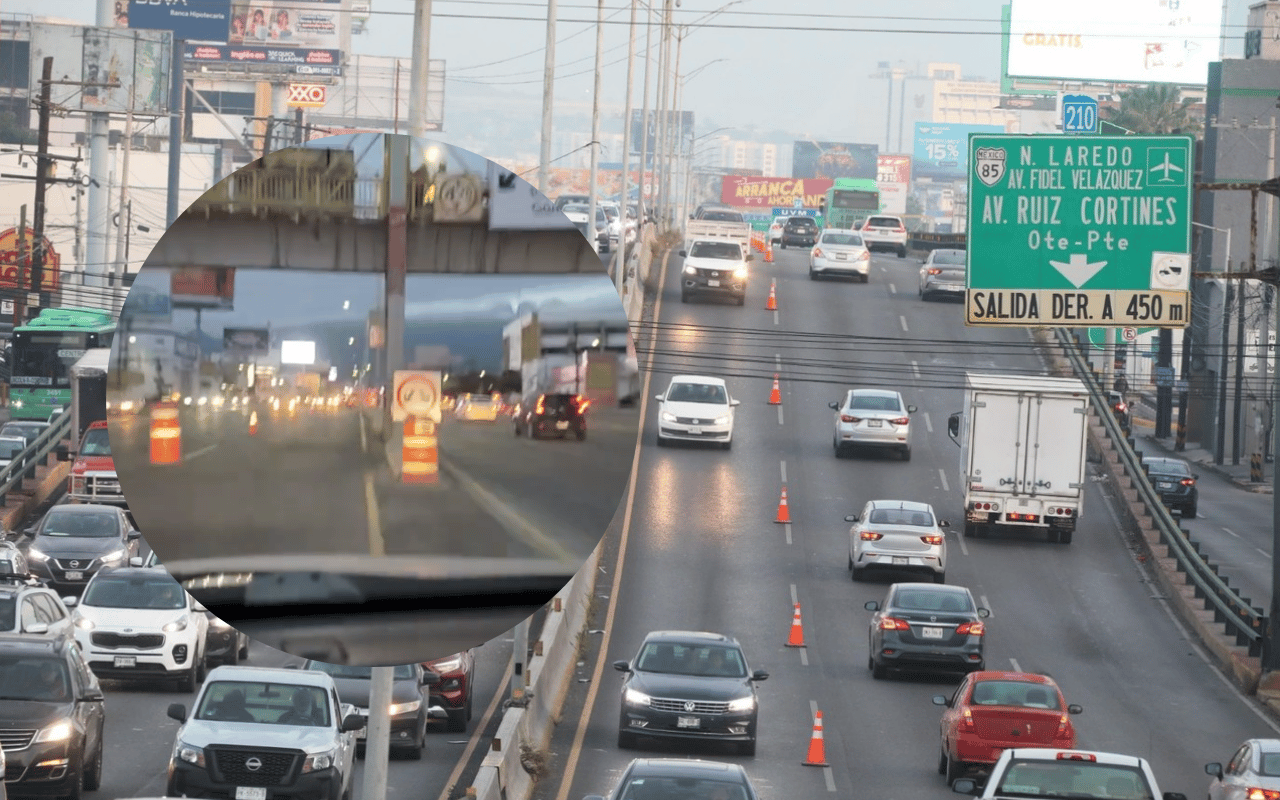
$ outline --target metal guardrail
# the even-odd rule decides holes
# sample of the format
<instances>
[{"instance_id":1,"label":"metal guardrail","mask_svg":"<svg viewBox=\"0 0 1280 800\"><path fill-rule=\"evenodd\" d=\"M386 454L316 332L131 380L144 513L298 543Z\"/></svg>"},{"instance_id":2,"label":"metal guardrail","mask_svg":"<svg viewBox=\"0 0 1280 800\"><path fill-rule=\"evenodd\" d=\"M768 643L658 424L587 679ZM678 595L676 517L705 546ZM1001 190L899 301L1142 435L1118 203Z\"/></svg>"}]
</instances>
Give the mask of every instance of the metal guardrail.
<instances>
[{"instance_id":1,"label":"metal guardrail","mask_svg":"<svg viewBox=\"0 0 1280 800\"><path fill-rule=\"evenodd\" d=\"M15 456L11 462L0 470L0 497L4 497L21 486L26 472L34 469L48 457L70 433L71 423L71 410L67 409L24 450Z\"/></svg>"},{"instance_id":2,"label":"metal guardrail","mask_svg":"<svg viewBox=\"0 0 1280 800\"><path fill-rule=\"evenodd\" d=\"M1187 532L1179 525L1154 489L1137 453L1112 414L1100 413L1100 418L1115 446L1125 470L1133 477L1139 495L1151 513L1162 543L1168 545L1180 571L1186 574L1194 585L1197 598L1208 600L1216 622L1225 622L1239 646L1247 647L1251 657L1260 655L1266 623L1264 615L1232 589L1200 553L1198 545L1190 540ZM1103 409L1109 408L1105 391L1074 340L1066 329L1056 327L1055 334L1071 363L1076 374L1088 387L1096 408Z\"/></svg>"}]
</instances>

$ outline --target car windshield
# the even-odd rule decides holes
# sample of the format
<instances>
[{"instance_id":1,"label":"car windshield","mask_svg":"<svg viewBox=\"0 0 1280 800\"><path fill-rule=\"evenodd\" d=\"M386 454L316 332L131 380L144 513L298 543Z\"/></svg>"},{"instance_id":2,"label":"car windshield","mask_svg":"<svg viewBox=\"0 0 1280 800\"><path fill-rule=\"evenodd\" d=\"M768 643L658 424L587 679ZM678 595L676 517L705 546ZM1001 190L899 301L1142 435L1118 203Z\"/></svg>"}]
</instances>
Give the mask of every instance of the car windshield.
<instances>
[{"instance_id":1,"label":"car windshield","mask_svg":"<svg viewBox=\"0 0 1280 800\"><path fill-rule=\"evenodd\" d=\"M739 245L731 242L715 242L699 241L694 243L690 251L690 257L697 258L741 259L741 251Z\"/></svg>"},{"instance_id":2,"label":"car windshield","mask_svg":"<svg viewBox=\"0 0 1280 800\"><path fill-rule=\"evenodd\" d=\"M973 604L966 594L959 592L934 590L922 588L899 590L891 605L895 608L912 611L973 611Z\"/></svg>"},{"instance_id":3,"label":"car windshield","mask_svg":"<svg viewBox=\"0 0 1280 800\"><path fill-rule=\"evenodd\" d=\"M68 667L62 658L49 655L0 655L0 700L24 700L50 702L64 702L70 700Z\"/></svg>"},{"instance_id":4,"label":"car windshield","mask_svg":"<svg viewBox=\"0 0 1280 800\"><path fill-rule=\"evenodd\" d=\"M970 702L976 705L1007 706L1061 710L1058 693L1046 685L1021 681L988 680L976 683L973 689Z\"/></svg>"},{"instance_id":5,"label":"car windshield","mask_svg":"<svg viewBox=\"0 0 1280 800\"><path fill-rule=\"evenodd\" d=\"M816 228L816 223L807 218L792 218L788 223L789 226L793 228L810 229Z\"/></svg>"},{"instance_id":6,"label":"car windshield","mask_svg":"<svg viewBox=\"0 0 1280 800\"><path fill-rule=\"evenodd\" d=\"M39 426L27 424L9 423L0 428L0 436L10 436L21 437L29 442L38 437L43 426Z\"/></svg>"},{"instance_id":7,"label":"car windshield","mask_svg":"<svg viewBox=\"0 0 1280 800\"><path fill-rule=\"evenodd\" d=\"M741 214L736 212L720 211L709 211L704 214L703 219L707 221L716 221L741 222L743 218Z\"/></svg>"},{"instance_id":8,"label":"car windshield","mask_svg":"<svg viewBox=\"0 0 1280 800\"><path fill-rule=\"evenodd\" d=\"M741 784L695 778L647 776L633 779L628 783L619 800L747 800L746 791Z\"/></svg>"},{"instance_id":9,"label":"car windshield","mask_svg":"<svg viewBox=\"0 0 1280 800\"><path fill-rule=\"evenodd\" d=\"M863 244L862 239L859 235L844 233L828 233L823 235L821 243L831 245L839 245L860 246Z\"/></svg>"},{"instance_id":10,"label":"car windshield","mask_svg":"<svg viewBox=\"0 0 1280 800\"><path fill-rule=\"evenodd\" d=\"M0 460L11 460L25 449L26 445L25 440L21 441L14 441L2 440L0 443Z\"/></svg>"},{"instance_id":11,"label":"car windshield","mask_svg":"<svg viewBox=\"0 0 1280 800\"><path fill-rule=\"evenodd\" d=\"M107 428L92 428L86 434L81 449L81 456L111 456L111 451Z\"/></svg>"},{"instance_id":12,"label":"car windshield","mask_svg":"<svg viewBox=\"0 0 1280 800\"><path fill-rule=\"evenodd\" d=\"M875 524L916 526L921 527L932 527L934 523L933 515L928 511L899 508L878 508L872 510L869 515L869 522Z\"/></svg>"},{"instance_id":13,"label":"car windshield","mask_svg":"<svg viewBox=\"0 0 1280 800\"><path fill-rule=\"evenodd\" d=\"M308 665L308 669L324 672L336 678L371 680L371 667L363 667L343 665L337 665L323 662L313 661ZM409 665L395 666L393 676L395 680L408 680L414 677L413 668Z\"/></svg>"},{"instance_id":14,"label":"car windshield","mask_svg":"<svg viewBox=\"0 0 1280 800\"><path fill-rule=\"evenodd\" d=\"M41 536L54 536L100 538L119 537L120 531L115 512L93 513L61 512L56 508L49 511L40 530Z\"/></svg>"},{"instance_id":15,"label":"car windshield","mask_svg":"<svg viewBox=\"0 0 1280 800\"><path fill-rule=\"evenodd\" d=\"M742 678L747 676L745 662L739 649L721 645L691 645L660 642L647 643L637 662L637 669L647 672L704 677Z\"/></svg>"},{"instance_id":16,"label":"car windshield","mask_svg":"<svg viewBox=\"0 0 1280 800\"><path fill-rule=\"evenodd\" d=\"M686 402L724 405L728 403L724 387L712 384L690 383L678 383L672 385L667 396L667 400L673 402Z\"/></svg>"},{"instance_id":17,"label":"car windshield","mask_svg":"<svg viewBox=\"0 0 1280 800\"><path fill-rule=\"evenodd\" d=\"M573 213L589 215L589 206L577 204L567 204L562 208L562 212L567 213Z\"/></svg>"},{"instance_id":18,"label":"car windshield","mask_svg":"<svg viewBox=\"0 0 1280 800\"><path fill-rule=\"evenodd\" d=\"M895 228L900 226L900 221L892 217L871 217L866 223L866 227L888 227Z\"/></svg>"},{"instance_id":19,"label":"car windshield","mask_svg":"<svg viewBox=\"0 0 1280 800\"><path fill-rule=\"evenodd\" d=\"M306 725L320 727L329 727L329 707L324 689L320 687L248 681L217 681L207 686L194 717L201 720L273 724Z\"/></svg>"},{"instance_id":20,"label":"car windshield","mask_svg":"<svg viewBox=\"0 0 1280 800\"><path fill-rule=\"evenodd\" d=\"M947 265L964 266L967 262L967 254L962 251L940 251L934 251L932 263L936 265Z\"/></svg>"},{"instance_id":21,"label":"car windshield","mask_svg":"<svg viewBox=\"0 0 1280 800\"><path fill-rule=\"evenodd\" d=\"M876 395L853 395L848 406L849 409L856 410L887 411L901 411L901 404L896 396Z\"/></svg>"},{"instance_id":22,"label":"car windshield","mask_svg":"<svg viewBox=\"0 0 1280 800\"><path fill-rule=\"evenodd\" d=\"M994 793L1000 796L1027 797L1114 798L1118 800L1154 800L1142 773L1134 767L1082 761L1012 760Z\"/></svg>"},{"instance_id":23,"label":"car windshield","mask_svg":"<svg viewBox=\"0 0 1280 800\"><path fill-rule=\"evenodd\" d=\"M106 608L135 609L181 609L186 607L186 595L177 581L167 575L159 576L122 576L106 573L92 580L84 595L83 605Z\"/></svg>"}]
</instances>

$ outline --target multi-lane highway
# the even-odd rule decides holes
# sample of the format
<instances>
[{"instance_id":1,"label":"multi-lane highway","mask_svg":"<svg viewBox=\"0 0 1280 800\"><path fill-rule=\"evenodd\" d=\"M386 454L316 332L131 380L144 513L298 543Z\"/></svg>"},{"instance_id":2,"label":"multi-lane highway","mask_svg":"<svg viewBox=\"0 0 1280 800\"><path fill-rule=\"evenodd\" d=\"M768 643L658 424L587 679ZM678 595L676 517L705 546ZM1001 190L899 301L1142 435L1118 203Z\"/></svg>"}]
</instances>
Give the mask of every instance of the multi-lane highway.
<instances>
[{"instance_id":1,"label":"multi-lane highway","mask_svg":"<svg viewBox=\"0 0 1280 800\"><path fill-rule=\"evenodd\" d=\"M671 374L690 372L724 376L738 399L734 450L653 446L656 411L649 400L634 499L623 511L622 561L603 561L600 594L611 599L599 648L584 664L554 742L556 778L538 784L537 800L571 800L608 791L629 759L644 755L689 755L744 763L763 796L954 797L937 771L939 710L929 699L954 687L955 679L925 675L878 681L868 671L867 601L881 599L894 576L853 584L846 568L849 525L842 519L873 497L931 502L944 519L962 520L957 482L958 450L945 433L946 416L960 408L961 373L967 369L1015 374L1044 372L1025 331L965 328L960 304L923 302L916 295L918 261L875 255L869 284L808 280L806 250L778 251L772 264L756 262L747 306L680 303L678 257L667 266L655 330L653 371L645 398L661 391ZM1203 763L1226 760L1245 737L1276 735L1276 730L1220 676L1174 619L1093 481L1081 526L1071 546L1009 535L965 541L957 521L948 534L948 583L966 585L989 610L986 658L990 668L1050 672L1084 713L1075 719L1081 747L1149 756L1165 790L1199 796L1207 784ZM752 666L772 673L761 685L758 755L746 759L714 745L680 744L625 751L616 748L620 678L609 662L632 658L645 632L667 628L724 632L740 639ZM831 452L832 414L826 404L854 386L898 388L915 405L912 461L872 454L837 460ZM804 767L815 710L823 711L827 768ZM793 601L801 604L806 648L787 648ZM1237 495L1228 492L1220 503L1201 503L1207 519L1222 524ZM774 523L782 485L788 489L791 525ZM766 403L775 370L781 374L782 406ZM777 278L778 312L764 310L771 278Z\"/></svg>"},{"instance_id":2,"label":"multi-lane highway","mask_svg":"<svg viewBox=\"0 0 1280 800\"><path fill-rule=\"evenodd\" d=\"M366 417L355 409L325 406L272 409L258 404L256 429L250 426L250 410L228 406L181 406L181 460L175 464L152 463L146 416L115 416L110 425L117 469L140 528L165 560L263 554L357 554L552 558L577 565L594 548L612 518L629 476L637 410L601 410L586 442L517 440L505 419L495 423L462 423L447 417L439 429L440 484L433 486L402 485L390 472L383 444L371 434Z\"/></svg>"}]
</instances>

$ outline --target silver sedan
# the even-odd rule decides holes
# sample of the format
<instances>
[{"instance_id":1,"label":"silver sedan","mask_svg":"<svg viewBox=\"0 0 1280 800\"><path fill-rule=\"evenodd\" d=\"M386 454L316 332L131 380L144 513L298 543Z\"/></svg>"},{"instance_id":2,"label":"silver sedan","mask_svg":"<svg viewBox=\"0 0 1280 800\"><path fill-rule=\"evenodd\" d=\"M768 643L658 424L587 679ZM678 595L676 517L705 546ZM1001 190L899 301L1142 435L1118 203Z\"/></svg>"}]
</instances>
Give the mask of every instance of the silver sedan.
<instances>
[{"instance_id":1,"label":"silver sedan","mask_svg":"<svg viewBox=\"0 0 1280 800\"><path fill-rule=\"evenodd\" d=\"M858 516L845 516L846 521L852 522L848 565L853 580L860 581L868 569L895 570L926 573L936 583L945 583L946 547L944 530L950 523L937 519L931 506L925 503L900 500L871 500Z\"/></svg>"},{"instance_id":2,"label":"silver sedan","mask_svg":"<svg viewBox=\"0 0 1280 800\"><path fill-rule=\"evenodd\" d=\"M809 276L811 280L819 276L842 275L855 278L866 284L869 278L870 253L859 233L851 230L830 229L823 231L810 253Z\"/></svg>"},{"instance_id":3,"label":"silver sedan","mask_svg":"<svg viewBox=\"0 0 1280 800\"><path fill-rule=\"evenodd\" d=\"M918 294L921 299L928 300L936 296L944 296L962 299L966 290L967 274L967 254L965 250L949 249L938 249L930 252L923 263L919 272Z\"/></svg>"}]
</instances>

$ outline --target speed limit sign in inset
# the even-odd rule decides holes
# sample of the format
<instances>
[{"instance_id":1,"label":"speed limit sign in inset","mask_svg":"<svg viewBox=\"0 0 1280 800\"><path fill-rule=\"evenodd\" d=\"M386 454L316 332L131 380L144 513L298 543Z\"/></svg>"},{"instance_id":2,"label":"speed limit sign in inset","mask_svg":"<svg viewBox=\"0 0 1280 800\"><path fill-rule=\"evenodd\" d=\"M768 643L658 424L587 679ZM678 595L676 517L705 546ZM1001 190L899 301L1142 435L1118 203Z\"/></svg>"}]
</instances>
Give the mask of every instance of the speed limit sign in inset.
<instances>
[{"instance_id":1,"label":"speed limit sign in inset","mask_svg":"<svg viewBox=\"0 0 1280 800\"><path fill-rule=\"evenodd\" d=\"M395 402L393 406L393 421L400 422L411 416L416 418L429 419L437 423L441 421L440 400L441 372L408 371L395 371Z\"/></svg>"}]
</instances>

